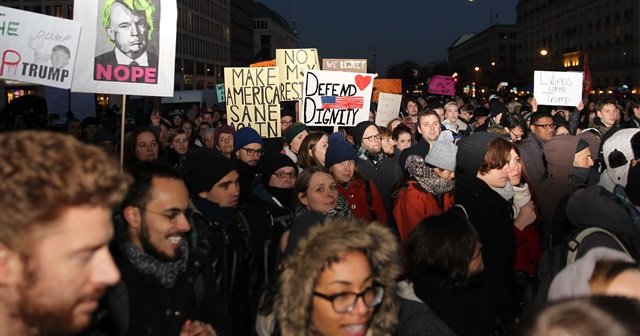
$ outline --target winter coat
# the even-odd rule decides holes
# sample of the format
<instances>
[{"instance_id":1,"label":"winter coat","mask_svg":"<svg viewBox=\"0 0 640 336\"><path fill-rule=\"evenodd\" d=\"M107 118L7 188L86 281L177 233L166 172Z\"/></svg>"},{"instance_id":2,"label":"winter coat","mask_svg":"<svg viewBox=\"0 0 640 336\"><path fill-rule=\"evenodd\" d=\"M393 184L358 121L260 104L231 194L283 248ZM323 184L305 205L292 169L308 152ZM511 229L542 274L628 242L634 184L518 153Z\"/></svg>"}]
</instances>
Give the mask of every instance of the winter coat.
<instances>
[{"instance_id":1,"label":"winter coat","mask_svg":"<svg viewBox=\"0 0 640 336\"><path fill-rule=\"evenodd\" d=\"M454 198L453 191L437 196L430 193L423 189L417 181L409 181L406 188L399 191L396 197L394 210L393 213L400 236L402 241L406 241L409 235L422 219L429 217L438 215L451 207L454 203Z\"/></svg>"},{"instance_id":2,"label":"winter coat","mask_svg":"<svg viewBox=\"0 0 640 336\"><path fill-rule=\"evenodd\" d=\"M400 310L398 318L398 323L394 335L399 336L456 336L454 332L435 314L433 310L418 298L415 294L413 284L409 281L405 280L398 283L398 295L400 303Z\"/></svg>"},{"instance_id":3,"label":"winter coat","mask_svg":"<svg viewBox=\"0 0 640 336\"><path fill-rule=\"evenodd\" d=\"M386 212L388 214L392 213L393 205L391 195L394 187L397 182L402 176L402 172L396 160L385 157L376 162L370 159L364 159L363 157L359 156L356 161L357 167L363 179L373 181L382 197Z\"/></svg>"},{"instance_id":4,"label":"winter coat","mask_svg":"<svg viewBox=\"0 0 640 336\"><path fill-rule=\"evenodd\" d=\"M542 141L537 138L532 132L531 134L518 144L518 147L522 161L524 165L529 178L535 190L543 180L547 174L543 149L544 145Z\"/></svg>"},{"instance_id":5,"label":"winter coat","mask_svg":"<svg viewBox=\"0 0 640 336\"><path fill-rule=\"evenodd\" d=\"M355 218L370 222L374 220L385 225L388 224L388 216L381 196L377 188L373 182L369 180L364 180L360 178L355 178L346 184L347 185L338 184L337 189L340 194L346 199L349 204L350 209ZM369 185L368 192L366 183Z\"/></svg>"},{"instance_id":6,"label":"winter coat","mask_svg":"<svg viewBox=\"0 0 640 336\"><path fill-rule=\"evenodd\" d=\"M516 243L515 271L523 271L530 275L534 274L538 263L542 254L540 247L540 239L536 221L521 231L514 225L514 232ZM515 195L512 203L513 213L513 217L517 218L521 208L531 200L531 194L528 186L525 182L523 186L514 186Z\"/></svg>"}]
</instances>

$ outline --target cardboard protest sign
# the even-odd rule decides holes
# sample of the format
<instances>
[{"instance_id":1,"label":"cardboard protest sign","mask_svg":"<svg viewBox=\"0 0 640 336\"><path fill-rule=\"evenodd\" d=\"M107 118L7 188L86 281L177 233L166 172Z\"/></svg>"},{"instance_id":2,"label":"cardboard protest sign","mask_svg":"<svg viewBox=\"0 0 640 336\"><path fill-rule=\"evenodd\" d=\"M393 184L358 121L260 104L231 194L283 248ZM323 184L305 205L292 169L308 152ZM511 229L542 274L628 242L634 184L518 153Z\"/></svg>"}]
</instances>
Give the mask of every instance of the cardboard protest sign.
<instances>
[{"instance_id":1,"label":"cardboard protest sign","mask_svg":"<svg viewBox=\"0 0 640 336\"><path fill-rule=\"evenodd\" d=\"M81 28L79 23L69 20L0 6L0 78L15 80L62 88L70 88L72 81Z\"/></svg>"},{"instance_id":2,"label":"cardboard protest sign","mask_svg":"<svg viewBox=\"0 0 640 336\"><path fill-rule=\"evenodd\" d=\"M400 109L402 99L402 95L384 93L380 93L379 97L378 106L376 113L376 117L375 122L377 125L386 127L391 120L398 117Z\"/></svg>"},{"instance_id":3,"label":"cardboard protest sign","mask_svg":"<svg viewBox=\"0 0 640 336\"><path fill-rule=\"evenodd\" d=\"M225 94L225 89L224 84L217 84L216 86L217 102L220 103L224 102L226 101Z\"/></svg>"},{"instance_id":4,"label":"cardboard protest sign","mask_svg":"<svg viewBox=\"0 0 640 336\"><path fill-rule=\"evenodd\" d=\"M306 70L320 70L318 58L318 54L316 49L276 49L276 63L279 70L280 82L280 91L282 95L282 101L294 101L302 98L302 90L304 78L304 74Z\"/></svg>"},{"instance_id":5,"label":"cardboard protest sign","mask_svg":"<svg viewBox=\"0 0 640 336\"><path fill-rule=\"evenodd\" d=\"M429 93L434 94L451 96L455 96L455 80L453 77L449 76L434 75L431 79L429 83L428 90Z\"/></svg>"},{"instance_id":6,"label":"cardboard protest sign","mask_svg":"<svg viewBox=\"0 0 640 336\"><path fill-rule=\"evenodd\" d=\"M277 137L281 136L280 117L280 109L279 72L277 67L239 67L235 68L227 67L224 71L226 94L226 109L228 122L237 129L245 127L251 127L264 137Z\"/></svg>"},{"instance_id":7,"label":"cardboard protest sign","mask_svg":"<svg viewBox=\"0 0 640 336\"><path fill-rule=\"evenodd\" d=\"M379 94L383 92L386 93L398 94L402 94L402 84L401 79L379 79L375 78L374 81L372 101L378 102L379 98Z\"/></svg>"},{"instance_id":8,"label":"cardboard protest sign","mask_svg":"<svg viewBox=\"0 0 640 336\"><path fill-rule=\"evenodd\" d=\"M582 99L583 81L583 72L564 72L542 71L534 71L534 95L539 105L568 106L577 106Z\"/></svg>"},{"instance_id":9,"label":"cardboard protest sign","mask_svg":"<svg viewBox=\"0 0 640 336\"><path fill-rule=\"evenodd\" d=\"M365 73L367 70L367 59L323 59L322 70L335 71L340 71L361 73Z\"/></svg>"},{"instance_id":10,"label":"cardboard protest sign","mask_svg":"<svg viewBox=\"0 0 640 336\"><path fill-rule=\"evenodd\" d=\"M172 96L174 87L177 10L176 0L140 0L136 1L90 0L74 1L74 19L82 24L83 28L80 44L81 53L77 60L72 90L79 92L93 92L150 96Z\"/></svg>"},{"instance_id":11,"label":"cardboard protest sign","mask_svg":"<svg viewBox=\"0 0 640 336\"><path fill-rule=\"evenodd\" d=\"M354 126L362 121L368 120L369 115L370 101L373 85L374 74L356 74L352 73L317 70L308 70L304 82L304 92L302 110L302 123L311 126Z\"/></svg>"}]
</instances>

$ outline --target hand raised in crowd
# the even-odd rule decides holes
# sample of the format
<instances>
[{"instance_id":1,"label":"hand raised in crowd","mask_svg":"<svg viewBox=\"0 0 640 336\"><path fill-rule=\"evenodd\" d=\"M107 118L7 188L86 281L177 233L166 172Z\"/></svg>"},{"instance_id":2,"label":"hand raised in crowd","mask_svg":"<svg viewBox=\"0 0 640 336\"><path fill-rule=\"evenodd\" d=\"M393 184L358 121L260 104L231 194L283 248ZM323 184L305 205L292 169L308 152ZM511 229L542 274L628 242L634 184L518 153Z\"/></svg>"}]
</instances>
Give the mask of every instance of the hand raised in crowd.
<instances>
[{"instance_id":1,"label":"hand raised in crowd","mask_svg":"<svg viewBox=\"0 0 640 336\"><path fill-rule=\"evenodd\" d=\"M538 108L538 104L536 99L537 98L533 97L530 102L532 107L532 112L536 112Z\"/></svg>"},{"instance_id":2,"label":"hand raised in crowd","mask_svg":"<svg viewBox=\"0 0 640 336\"><path fill-rule=\"evenodd\" d=\"M180 336L217 336L217 334L211 325L198 321L194 321L188 320L184 323L179 335Z\"/></svg>"},{"instance_id":3,"label":"hand raised in crowd","mask_svg":"<svg viewBox=\"0 0 640 336\"><path fill-rule=\"evenodd\" d=\"M531 225L536 219L537 215L535 211L535 206L533 202L534 201L530 201L522 207L517 217L514 222L514 224L520 231L524 230L527 226Z\"/></svg>"},{"instance_id":4,"label":"hand raised in crowd","mask_svg":"<svg viewBox=\"0 0 640 336\"><path fill-rule=\"evenodd\" d=\"M576 108L580 111L584 109L585 105L584 106L584 102L582 99L577 106Z\"/></svg>"},{"instance_id":5,"label":"hand raised in crowd","mask_svg":"<svg viewBox=\"0 0 640 336\"><path fill-rule=\"evenodd\" d=\"M156 111L151 114L150 120L152 125L155 126L159 126L160 124L161 116L160 118L160 113Z\"/></svg>"}]
</instances>

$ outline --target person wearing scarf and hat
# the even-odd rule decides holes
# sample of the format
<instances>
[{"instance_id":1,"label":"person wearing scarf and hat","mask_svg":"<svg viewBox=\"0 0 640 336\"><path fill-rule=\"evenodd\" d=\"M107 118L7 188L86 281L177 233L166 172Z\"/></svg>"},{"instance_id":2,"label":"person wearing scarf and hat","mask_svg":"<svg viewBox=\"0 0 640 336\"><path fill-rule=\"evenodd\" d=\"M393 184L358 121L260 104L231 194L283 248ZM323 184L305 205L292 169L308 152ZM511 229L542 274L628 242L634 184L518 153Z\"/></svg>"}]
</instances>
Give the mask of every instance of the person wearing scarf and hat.
<instances>
[{"instance_id":1,"label":"person wearing scarf and hat","mask_svg":"<svg viewBox=\"0 0 640 336\"><path fill-rule=\"evenodd\" d=\"M301 123L296 123L289 127L283 132L283 136L286 144L281 152L286 155L296 164L298 160L298 155L301 143L309 133L307 126Z\"/></svg>"},{"instance_id":2,"label":"person wearing scarf and hat","mask_svg":"<svg viewBox=\"0 0 640 336\"><path fill-rule=\"evenodd\" d=\"M244 127L237 130L234 135L233 144L233 151L235 158L235 163L237 171L240 176L240 205L245 205L252 192L253 187L257 181L257 177L260 170L260 165L261 159L264 154L264 143L262 137L257 131L250 127Z\"/></svg>"},{"instance_id":3,"label":"person wearing scarf and hat","mask_svg":"<svg viewBox=\"0 0 640 336\"><path fill-rule=\"evenodd\" d=\"M402 241L406 241L410 233L420 221L427 217L437 215L449 209L454 203L454 198L453 194L457 147L453 142L453 135L449 132L442 132L424 159L418 155L410 155L406 162L406 168L410 176L403 188L398 192L395 200L394 215L400 236Z\"/></svg>"}]
</instances>

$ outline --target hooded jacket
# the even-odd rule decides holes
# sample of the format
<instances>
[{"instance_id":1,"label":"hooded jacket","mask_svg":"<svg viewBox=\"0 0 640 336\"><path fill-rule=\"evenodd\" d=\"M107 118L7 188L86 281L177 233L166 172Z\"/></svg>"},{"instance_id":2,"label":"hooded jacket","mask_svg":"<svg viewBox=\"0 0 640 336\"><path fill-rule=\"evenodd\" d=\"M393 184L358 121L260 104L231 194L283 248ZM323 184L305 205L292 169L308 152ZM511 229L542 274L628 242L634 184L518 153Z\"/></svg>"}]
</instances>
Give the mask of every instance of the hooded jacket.
<instances>
[{"instance_id":1,"label":"hooded jacket","mask_svg":"<svg viewBox=\"0 0 640 336\"><path fill-rule=\"evenodd\" d=\"M397 320L398 306L395 300L396 285L395 278L399 275L400 268L396 241L391 231L378 225L369 225L361 221L338 219L329 219L323 223L314 225L294 249L292 254L285 259L279 281L279 292L276 301L276 312L283 336L309 336L318 334L311 322L311 316L314 287L322 271L328 264L346 252L354 250L364 251L368 258L376 281L385 287L382 303L377 306L369 324L368 335L391 335Z\"/></svg>"}]
</instances>

